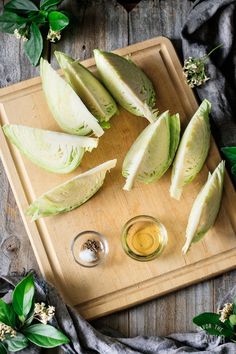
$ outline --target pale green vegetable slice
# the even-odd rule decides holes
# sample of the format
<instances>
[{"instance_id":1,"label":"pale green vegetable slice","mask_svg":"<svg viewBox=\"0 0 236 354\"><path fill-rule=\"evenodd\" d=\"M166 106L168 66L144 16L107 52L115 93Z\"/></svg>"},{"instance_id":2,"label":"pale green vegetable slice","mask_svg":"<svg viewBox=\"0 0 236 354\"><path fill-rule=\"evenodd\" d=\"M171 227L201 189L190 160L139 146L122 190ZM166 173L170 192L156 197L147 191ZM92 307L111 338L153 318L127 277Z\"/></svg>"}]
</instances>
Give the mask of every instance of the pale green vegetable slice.
<instances>
[{"instance_id":1,"label":"pale green vegetable slice","mask_svg":"<svg viewBox=\"0 0 236 354\"><path fill-rule=\"evenodd\" d=\"M78 207L84 203L94 195L100 188L103 184L106 174L106 172L115 167L117 159L113 159L115 160L110 160L87 171L69 180L64 183L57 186L45 193L33 202L29 207L26 212L26 214L32 216L32 220L36 220L40 218L70 211Z\"/></svg>"},{"instance_id":2,"label":"pale green vegetable slice","mask_svg":"<svg viewBox=\"0 0 236 354\"><path fill-rule=\"evenodd\" d=\"M205 99L201 104L189 123L183 135L174 161L172 173L170 192L171 197L179 200L182 193L183 187L191 182L201 170L207 157L210 144L210 134L209 115L211 108L210 102Z\"/></svg>"},{"instance_id":3,"label":"pale green vegetable slice","mask_svg":"<svg viewBox=\"0 0 236 354\"><path fill-rule=\"evenodd\" d=\"M172 162L179 142L180 130L180 122L178 114L172 116L166 111L158 117L158 118L155 122L148 125L138 137L131 147L126 156L123 164L122 173L126 180L123 190L131 190L135 180L138 180L147 184L155 181L161 178L163 174L167 171Z\"/></svg>"},{"instance_id":4,"label":"pale green vegetable slice","mask_svg":"<svg viewBox=\"0 0 236 354\"><path fill-rule=\"evenodd\" d=\"M214 224L219 211L222 197L225 167L225 162L221 161L220 163L214 171L212 175L210 173L206 183L200 192L195 200L191 210L186 231L186 242L182 250L185 255L190 247L192 243L198 242L208 231Z\"/></svg>"},{"instance_id":5,"label":"pale green vegetable slice","mask_svg":"<svg viewBox=\"0 0 236 354\"><path fill-rule=\"evenodd\" d=\"M42 85L49 108L54 118L62 129L68 133L79 135L86 135L92 132L99 138L104 132L95 117L91 114L77 94L72 88L51 66L45 59L41 59L40 65L40 69L42 81Z\"/></svg>"},{"instance_id":6,"label":"pale green vegetable slice","mask_svg":"<svg viewBox=\"0 0 236 354\"><path fill-rule=\"evenodd\" d=\"M82 100L89 110L99 121L102 127L104 122L108 122L113 115L117 113L117 106L113 98L105 88L95 76L77 60L74 59L59 51L55 51L54 53L56 57L59 64L63 70L65 78Z\"/></svg>"},{"instance_id":7,"label":"pale green vegetable slice","mask_svg":"<svg viewBox=\"0 0 236 354\"><path fill-rule=\"evenodd\" d=\"M147 118L151 122L156 121L157 112L152 108L155 106L156 96L153 84L143 71L130 60L113 53L101 51L95 48L94 53L95 59L99 74L103 82L118 103L124 108L133 114Z\"/></svg>"},{"instance_id":8,"label":"pale green vegetable slice","mask_svg":"<svg viewBox=\"0 0 236 354\"><path fill-rule=\"evenodd\" d=\"M98 143L98 139L89 137L71 135L63 133L28 127L29 126L11 124L11 125L3 125L3 131L10 141L12 143L28 158L37 165L49 171L57 173L69 173L76 169L80 163L85 151L92 151L92 149L97 147Z\"/></svg>"}]
</instances>

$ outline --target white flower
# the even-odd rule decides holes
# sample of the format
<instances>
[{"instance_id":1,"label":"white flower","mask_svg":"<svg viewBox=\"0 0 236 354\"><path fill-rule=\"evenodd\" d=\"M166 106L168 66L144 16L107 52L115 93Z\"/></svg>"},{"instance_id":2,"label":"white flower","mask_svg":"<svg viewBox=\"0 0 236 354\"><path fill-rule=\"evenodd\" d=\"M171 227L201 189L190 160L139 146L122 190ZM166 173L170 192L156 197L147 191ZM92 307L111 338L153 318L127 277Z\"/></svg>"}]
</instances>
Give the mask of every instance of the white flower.
<instances>
[{"instance_id":1,"label":"white flower","mask_svg":"<svg viewBox=\"0 0 236 354\"><path fill-rule=\"evenodd\" d=\"M34 312L34 318L38 320L42 323L45 324L52 319L55 313L55 308L54 306L50 306L46 307L45 303L41 302L43 303L35 303Z\"/></svg>"},{"instance_id":2,"label":"white flower","mask_svg":"<svg viewBox=\"0 0 236 354\"><path fill-rule=\"evenodd\" d=\"M0 341L4 341L6 339L6 335L10 335L10 337L15 337L16 335L16 331L11 327L5 324L0 322Z\"/></svg>"},{"instance_id":3,"label":"white flower","mask_svg":"<svg viewBox=\"0 0 236 354\"><path fill-rule=\"evenodd\" d=\"M15 29L14 32L14 34L17 39L21 39L21 35L18 30L19 29Z\"/></svg>"},{"instance_id":4,"label":"white flower","mask_svg":"<svg viewBox=\"0 0 236 354\"><path fill-rule=\"evenodd\" d=\"M61 32L59 31L54 31L50 28L47 36L47 40L48 40L54 43L57 41L59 41L61 38Z\"/></svg>"},{"instance_id":5,"label":"white flower","mask_svg":"<svg viewBox=\"0 0 236 354\"><path fill-rule=\"evenodd\" d=\"M23 29L22 33L17 29L15 29L14 32L14 34L17 39L21 39L25 42L29 40L28 39L24 33L26 33Z\"/></svg>"},{"instance_id":6,"label":"white flower","mask_svg":"<svg viewBox=\"0 0 236 354\"><path fill-rule=\"evenodd\" d=\"M187 83L192 89L196 86L200 86L209 80L205 72L205 57L199 58L194 58L190 57L184 61L183 71L184 75L186 78Z\"/></svg>"},{"instance_id":7,"label":"white flower","mask_svg":"<svg viewBox=\"0 0 236 354\"><path fill-rule=\"evenodd\" d=\"M219 310L220 316L219 320L224 323L230 316L233 312L233 304L231 303L228 303L224 304L224 306L222 310Z\"/></svg>"}]
</instances>

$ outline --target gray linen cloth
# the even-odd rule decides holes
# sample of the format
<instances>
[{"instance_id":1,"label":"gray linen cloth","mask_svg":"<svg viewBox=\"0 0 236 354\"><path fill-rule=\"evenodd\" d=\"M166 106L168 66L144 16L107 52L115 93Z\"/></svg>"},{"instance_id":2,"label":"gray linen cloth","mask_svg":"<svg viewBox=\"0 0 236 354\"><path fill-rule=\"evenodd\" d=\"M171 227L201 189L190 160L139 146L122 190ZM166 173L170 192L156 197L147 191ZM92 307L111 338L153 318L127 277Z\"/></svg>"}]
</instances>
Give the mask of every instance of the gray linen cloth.
<instances>
[{"instance_id":1,"label":"gray linen cloth","mask_svg":"<svg viewBox=\"0 0 236 354\"><path fill-rule=\"evenodd\" d=\"M215 125L214 134L218 145L223 146L227 146L236 145L236 0L197 0L193 5L182 31L182 38L184 58L190 57L199 57L203 56L216 46L222 44L222 48L216 50L209 59L207 66L207 72L211 79L204 85L197 89L197 94L202 101L206 97L212 104L212 118Z\"/></svg>"},{"instance_id":2,"label":"gray linen cloth","mask_svg":"<svg viewBox=\"0 0 236 354\"><path fill-rule=\"evenodd\" d=\"M64 303L54 287L48 284L43 279L39 279L35 274L36 293L35 298L37 302L44 302L56 307L56 317L53 324L61 329L70 339L70 343L61 347L65 353L70 354L154 354L158 353L163 354L192 353L218 353L231 354L236 353L236 344L230 343L222 343L219 338L208 335L202 331L195 333L179 333L170 335L167 337L148 337L140 336L133 338L129 338L115 337L116 334L109 330L109 335L102 333L95 329L74 310ZM0 279L0 295L6 302L10 302L13 288L22 278L18 276L2 276ZM231 302L236 293L236 286L230 292L221 302L220 307L227 302ZM40 350L33 345L21 351L22 354L39 354Z\"/></svg>"}]
</instances>

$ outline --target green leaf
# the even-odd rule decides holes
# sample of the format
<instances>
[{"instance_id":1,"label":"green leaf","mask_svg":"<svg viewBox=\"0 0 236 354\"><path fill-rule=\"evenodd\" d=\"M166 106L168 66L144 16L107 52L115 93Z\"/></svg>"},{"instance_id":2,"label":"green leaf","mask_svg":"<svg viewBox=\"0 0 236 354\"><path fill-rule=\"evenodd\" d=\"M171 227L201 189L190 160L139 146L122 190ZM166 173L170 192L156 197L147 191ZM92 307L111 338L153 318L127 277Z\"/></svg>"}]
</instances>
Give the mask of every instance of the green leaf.
<instances>
[{"instance_id":1,"label":"green leaf","mask_svg":"<svg viewBox=\"0 0 236 354\"><path fill-rule=\"evenodd\" d=\"M47 22L47 18L48 14L46 11L40 11L36 12L31 12L33 13L29 14L28 19L33 22L37 24L45 24Z\"/></svg>"},{"instance_id":2,"label":"green leaf","mask_svg":"<svg viewBox=\"0 0 236 354\"><path fill-rule=\"evenodd\" d=\"M229 320L230 324L234 326L236 326L236 314L232 314L234 315L230 315Z\"/></svg>"},{"instance_id":3,"label":"green leaf","mask_svg":"<svg viewBox=\"0 0 236 354\"><path fill-rule=\"evenodd\" d=\"M46 348L51 348L62 345L63 344L69 343L69 339L61 332L55 328L49 325L37 324L24 328L23 332L28 339L30 341L38 346Z\"/></svg>"},{"instance_id":4,"label":"green leaf","mask_svg":"<svg viewBox=\"0 0 236 354\"><path fill-rule=\"evenodd\" d=\"M0 354L7 354L7 350L4 345L0 342Z\"/></svg>"},{"instance_id":5,"label":"green leaf","mask_svg":"<svg viewBox=\"0 0 236 354\"><path fill-rule=\"evenodd\" d=\"M233 147L227 147L221 148L221 150L229 161L233 164L236 164L236 147L232 146Z\"/></svg>"},{"instance_id":6,"label":"green leaf","mask_svg":"<svg viewBox=\"0 0 236 354\"><path fill-rule=\"evenodd\" d=\"M57 6L64 0L41 0L40 3L40 9L44 10L48 10L52 8L53 7Z\"/></svg>"},{"instance_id":7,"label":"green leaf","mask_svg":"<svg viewBox=\"0 0 236 354\"><path fill-rule=\"evenodd\" d=\"M232 174L236 176L236 147L234 146L230 147L225 147L220 150L222 151L229 162L231 166L231 170Z\"/></svg>"},{"instance_id":8,"label":"green leaf","mask_svg":"<svg viewBox=\"0 0 236 354\"><path fill-rule=\"evenodd\" d=\"M26 42L24 44L25 53L33 66L37 66L38 63L42 53L43 47L43 41L41 33L38 27L35 23L32 23L30 27L30 39Z\"/></svg>"},{"instance_id":9,"label":"green leaf","mask_svg":"<svg viewBox=\"0 0 236 354\"><path fill-rule=\"evenodd\" d=\"M27 19L21 17L14 13L6 11L4 11L4 12L0 17L0 31L3 32L13 34L15 29L16 29L27 23Z\"/></svg>"},{"instance_id":10,"label":"green leaf","mask_svg":"<svg viewBox=\"0 0 236 354\"><path fill-rule=\"evenodd\" d=\"M224 323L223 323L219 320L220 316L219 314L213 313L207 313L207 312L199 315L193 318L193 323L194 323L199 326L208 333L212 335L230 337L234 335L234 333L233 329L228 326Z\"/></svg>"},{"instance_id":11,"label":"green leaf","mask_svg":"<svg viewBox=\"0 0 236 354\"><path fill-rule=\"evenodd\" d=\"M9 11L13 11L17 10L21 12L36 11L38 11L38 9L36 5L32 2L29 0L10 0L4 7L5 9Z\"/></svg>"},{"instance_id":12,"label":"green leaf","mask_svg":"<svg viewBox=\"0 0 236 354\"><path fill-rule=\"evenodd\" d=\"M29 313L31 309L33 302L34 292L35 290L33 276L34 275L30 274L22 280L15 288L13 293L12 302L13 307L18 316L23 320Z\"/></svg>"},{"instance_id":13,"label":"green leaf","mask_svg":"<svg viewBox=\"0 0 236 354\"><path fill-rule=\"evenodd\" d=\"M50 27L53 31L60 31L64 29L69 23L69 18L64 14L60 12L56 11L51 11L53 12L50 12L48 17L49 21Z\"/></svg>"},{"instance_id":14,"label":"green leaf","mask_svg":"<svg viewBox=\"0 0 236 354\"><path fill-rule=\"evenodd\" d=\"M4 341L5 342L7 343L7 347L10 352L16 352L21 350L27 347L29 343L27 338L22 334L21 333L17 333L15 337L13 337L9 338Z\"/></svg>"},{"instance_id":15,"label":"green leaf","mask_svg":"<svg viewBox=\"0 0 236 354\"><path fill-rule=\"evenodd\" d=\"M15 313L13 309L12 304L9 304L5 303L1 298L0 301L0 322L1 322L9 326L14 327L15 325L16 318Z\"/></svg>"}]
</instances>

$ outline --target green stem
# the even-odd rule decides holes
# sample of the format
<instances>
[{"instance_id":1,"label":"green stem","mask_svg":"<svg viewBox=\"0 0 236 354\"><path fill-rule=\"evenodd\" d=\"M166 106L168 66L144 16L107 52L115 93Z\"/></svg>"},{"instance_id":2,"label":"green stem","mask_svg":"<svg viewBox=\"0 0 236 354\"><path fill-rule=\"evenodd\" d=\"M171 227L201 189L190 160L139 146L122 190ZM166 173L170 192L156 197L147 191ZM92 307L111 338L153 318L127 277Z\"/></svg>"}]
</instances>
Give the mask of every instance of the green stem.
<instances>
[{"instance_id":1,"label":"green stem","mask_svg":"<svg viewBox=\"0 0 236 354\"><path fill-rule=\"evenodd\" d=\"M207 55L209 57L214 51L223 46L223 44L219 44L219 45L212 49Z\"/></svg>"},{"instance_id":2,"label":"green stem","mask_svg":"<svg viewBox=\"0 0 236 354\"><path fill-rule=\"evenodd\" d=\"M223 46L223 44L220 44L214 48L207 54L203 56L203 61L206 61L212 53L218 49L219 48Z\"/></svg>"}]
</instances>

